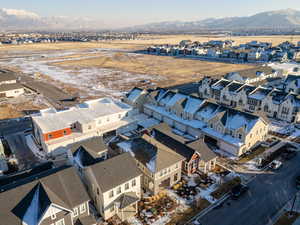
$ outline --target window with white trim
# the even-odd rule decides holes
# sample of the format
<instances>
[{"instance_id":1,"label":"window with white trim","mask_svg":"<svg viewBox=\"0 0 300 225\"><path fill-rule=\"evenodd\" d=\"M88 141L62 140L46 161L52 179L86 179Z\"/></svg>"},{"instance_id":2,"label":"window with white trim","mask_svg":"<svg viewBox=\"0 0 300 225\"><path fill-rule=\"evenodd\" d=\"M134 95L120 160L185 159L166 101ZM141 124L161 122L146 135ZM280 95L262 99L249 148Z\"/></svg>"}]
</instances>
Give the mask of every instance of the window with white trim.
<instances>
[{"instance_id":1,"label":"window with white trim","mask_svg":"<svg viewBox=\"0 0 300 225\"><path fill-rule=\"evenodd\" d=\"M58 221L54 224L57 225L65 225L65 223L64 219L62 219Z\"/></svg>"},{"instance_id":2,"label":"window with white trim","mask_svg":"<svg viewBox=\"0 0 300 225\"><path fill-rule=\"evenodd\" d=\"M76 206L73 210L73 217L79 216L78 215L78 208Z\"/></svg>"},{"instance_id":3,"label":"window with white trim","mask_svg":"<svg viewBox=\"0 0 300 225\"><path fill-rule=\"evenodd\" d=\"M83 205L82 203L79 207L80 214L81 214L85 213L86 209L86 207L85 202Z\"/></svg>"},{"instance_id":4,"label":"window with white trim","mask_svg":"<svg viewBox=\"0 0 300 225\"><path fill-rule=\"evenodd\" d=\"M50 208L50 215L52 220L55 219L56 219L56 215L53 209L54 208Z\"/></svg>"},{"instance_id":5,"label":"window with white trim","mask_svg":"<svg viewBox=\"0 0 300 225\"><path fill-rule=\"evenodd\" d=\"M132 181L132 187L136 186L136 180L134 178Z\"/></svg>"}]
</instances>

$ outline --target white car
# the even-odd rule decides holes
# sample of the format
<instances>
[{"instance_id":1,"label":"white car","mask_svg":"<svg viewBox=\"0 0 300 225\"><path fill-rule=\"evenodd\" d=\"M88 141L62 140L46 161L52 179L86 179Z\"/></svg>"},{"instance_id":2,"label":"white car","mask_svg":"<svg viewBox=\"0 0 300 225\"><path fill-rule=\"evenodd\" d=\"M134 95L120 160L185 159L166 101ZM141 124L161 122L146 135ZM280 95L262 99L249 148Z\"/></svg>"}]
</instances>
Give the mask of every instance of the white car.
<instances>
[{"instance_id":1,"label":"white car","mask_svg":"<svg viewBox=\"0 0 300 225\"><path fill-rule=\"evenodd\" d=\"M282 166L282 162L278 160L276 160L272 161L269 165L269 168L273 169L277 169L281 167Z\"/></svg>"}]
</instances>

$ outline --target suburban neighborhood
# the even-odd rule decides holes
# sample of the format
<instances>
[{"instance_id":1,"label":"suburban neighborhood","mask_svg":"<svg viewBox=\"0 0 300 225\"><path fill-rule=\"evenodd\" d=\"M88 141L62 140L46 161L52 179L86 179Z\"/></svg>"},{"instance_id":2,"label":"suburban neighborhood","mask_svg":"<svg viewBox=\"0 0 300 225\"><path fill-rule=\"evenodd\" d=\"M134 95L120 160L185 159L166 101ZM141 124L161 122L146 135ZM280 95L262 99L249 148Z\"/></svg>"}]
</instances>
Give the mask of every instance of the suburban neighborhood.
<instances>
[{"instance_id":1,"label":"suburban neighborhood","mask_svg":"<svg viewBox=\"0 0 300 225\"><path fill-rule=\"evenodd\" d=\"M163 2L139 1L133 2L126 0L116 3L105 1L83 2L61 0L59 5L45 1L31 4L10 0L0 7L0 225L300 225L300 10L292 0L267 3L255 0L236 3L222 0L207 2Z\"/></svg>"}]
</instances>

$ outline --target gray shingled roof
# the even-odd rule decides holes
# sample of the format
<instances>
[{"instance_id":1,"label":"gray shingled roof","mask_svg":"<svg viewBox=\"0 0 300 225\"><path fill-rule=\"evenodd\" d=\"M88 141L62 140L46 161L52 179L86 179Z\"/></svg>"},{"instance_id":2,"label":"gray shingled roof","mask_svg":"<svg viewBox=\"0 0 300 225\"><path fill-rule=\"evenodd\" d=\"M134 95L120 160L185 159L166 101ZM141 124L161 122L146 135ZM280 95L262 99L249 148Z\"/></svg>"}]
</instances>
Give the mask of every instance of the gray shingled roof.
<instances>
[{"instance_id":1,"label":"gray shingled roof","mask_svg":"<svg viewBox=\"0 0 300 225\"><path fill-rule=\"evenodd\" d=\"M32 201L40 201L40 206L38 210L42 213L50 203L54 203L70 210L79 205L89 200L89 198L81 181L73 167L64 168L54 169L34 176L29 178L23 179L17 182L7 190L3 190L0 193L1 204L0 205L0 220L3 225L21 224L22 218ZM34 199L33 200L34 196L39 197Z\"/></svg>"},{"instance_id":2,"label":"gray shingled roof","mask_svg":"<svg viewBox=\"0 0 300 225\"><path fill-rule=\"evenodd\" d=\"M81 147L83 148L95 158L99 156L99 153L106 151L107 151L107 147L104 142L103 137L99 136L95 137L93 137L76 143L72 144L70 148L71 152L74 153Z\"/></svg>"},{"instance_id":3,"label":"gray shingled roof","mask_svg":"<svg viewBox=\"0 0 300 225\"><path fill-rule=\"evenodd\" d=\"M0 87L0 92L8 91L13 90L24 88L21 84L17 83L13 83L11 84L1 84Z\"/></svg>"},{"instance_id":4,"label":"gray shingled roof","mask_svg":"<svg viewBox=\"0 0 300 225\"><path fill-rule=\"evenodd\" d=\"M109 190L122 184L129 180L141 175L141 171L139 170L133 157L128 153L122 154L109 159L102 162L97 163L93 165L88 168L94 175L98 184L103 192L109 191Z\"/></svg>"},{"instance_id":5,"label":"gray shingled roof","mask_svg":"<svg viewBox=\"0 0 300 225\"><path fill-rule=\"evenodd\" d=\"M0 71L0 82L15 80L16 80L16 77L12 72Z\"/></svg>"}]
</instances>

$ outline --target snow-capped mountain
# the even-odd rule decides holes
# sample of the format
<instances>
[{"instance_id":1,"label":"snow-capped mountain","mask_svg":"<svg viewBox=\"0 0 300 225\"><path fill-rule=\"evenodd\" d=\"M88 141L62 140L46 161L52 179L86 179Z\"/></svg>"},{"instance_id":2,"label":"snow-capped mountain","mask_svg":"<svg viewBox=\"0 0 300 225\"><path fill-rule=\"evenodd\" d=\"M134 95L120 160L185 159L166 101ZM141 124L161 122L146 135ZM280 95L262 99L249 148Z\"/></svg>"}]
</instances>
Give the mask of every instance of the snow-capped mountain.
<instances>
[{"instance_id":1,"label":"snow-capped mountain","mask_svg":"<svg viewBox=\"0 0 300 225\"><path fill-rule=\"evenodd\" d=\"M60 30L81 29L101 29L103 25L101 22L88 18L77 18L61 16L53 17L43 17L33 12L23 10L2 8L0 11L0 31L7 30L57 30L62 29Z\"/></svg>"},{"instance_id":2,"label":"snow-capped mountain","mask_svg":"<svg viewBox=\"0 0 300 225\"><path fill-rule=\"evenodd\" d=\"M231 30L238 29L266 29L264 28L273 29L278 29L282 28L286 29L293 28L300 28L300 11L295 10L291 9L285 9L287 10L272 11L260 13L247 17L231 17L218 19L212 18L196 21L188 22L176 21L147 24L138 26L131 27L130 30L141 31L157 32L176 31L194 31L207 29L211 30L222 29L227 29Z\"/></svg>"}]
</instances>

